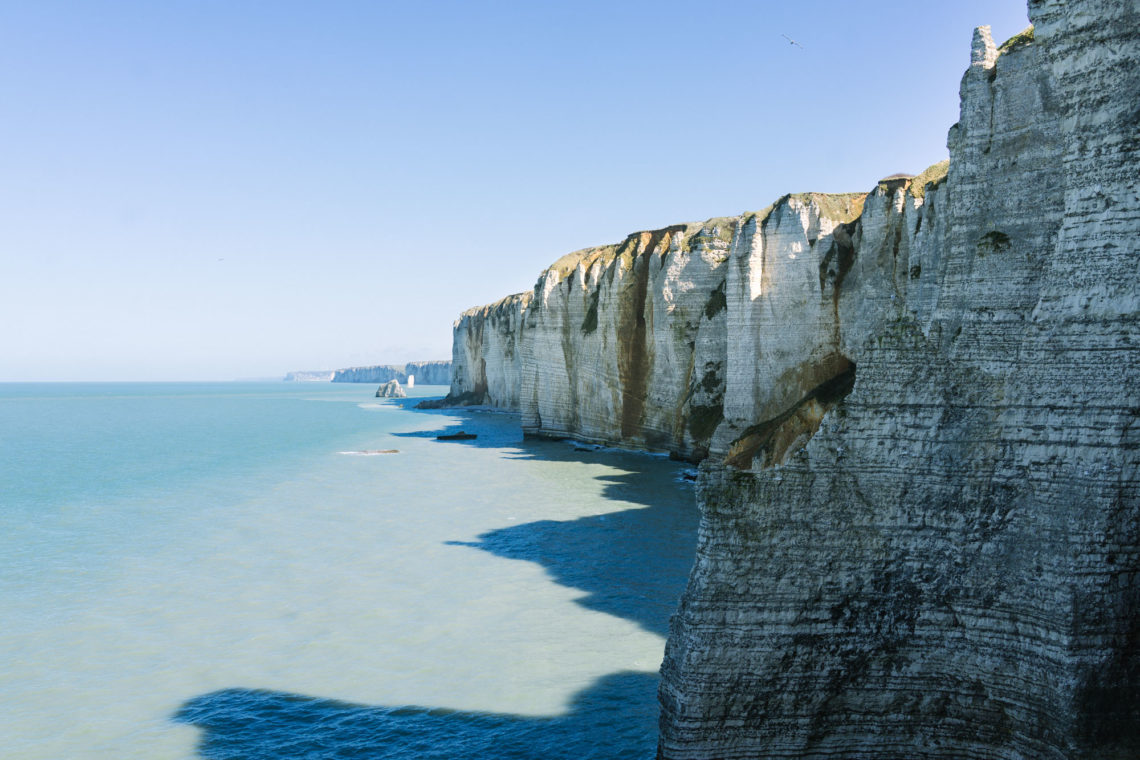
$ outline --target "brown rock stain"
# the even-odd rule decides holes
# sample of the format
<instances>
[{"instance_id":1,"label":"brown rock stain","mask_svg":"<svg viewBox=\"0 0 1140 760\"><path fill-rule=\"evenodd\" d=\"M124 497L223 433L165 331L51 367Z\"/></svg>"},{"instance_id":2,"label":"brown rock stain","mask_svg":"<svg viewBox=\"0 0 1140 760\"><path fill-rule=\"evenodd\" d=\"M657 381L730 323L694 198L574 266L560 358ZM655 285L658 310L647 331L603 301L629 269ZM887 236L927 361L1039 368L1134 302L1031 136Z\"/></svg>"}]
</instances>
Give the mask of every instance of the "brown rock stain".
<instances>
[{"instance_id":1,"label":"brown rock stain","mask_svg":"<svg viewBox=\"0 0 1140 760\"><path fill-rule=\"evenodd\" d=\"M668 247L674 234L683 234L686 228L683 224L655 231L635 233L627 238L617 253L621 259L628 257L632 282L625 285L619 301L618 338L618 366L621 391L621 435L623 439L643 438L642 428L647 397L651 355L647 342L646 304L649 275L649 256L661 246Z\"/></svg>"}]
</instances>

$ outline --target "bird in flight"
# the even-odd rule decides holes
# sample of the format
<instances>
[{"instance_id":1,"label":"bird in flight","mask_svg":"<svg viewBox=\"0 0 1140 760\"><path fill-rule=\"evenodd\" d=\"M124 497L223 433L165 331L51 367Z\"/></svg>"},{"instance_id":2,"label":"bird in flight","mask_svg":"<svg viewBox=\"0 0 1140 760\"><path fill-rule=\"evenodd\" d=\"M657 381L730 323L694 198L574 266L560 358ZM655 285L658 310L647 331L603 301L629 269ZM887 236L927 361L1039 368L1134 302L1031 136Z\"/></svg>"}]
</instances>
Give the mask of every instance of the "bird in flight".
<instances>
[{"instance_id":1,"label":"bird in flight","mask_svg":"<svg viewBox=\"0 0 1140 760\"><path fill-rule=\"evenodd\" d=\"M798 47L802 50L804 49L802 45L785 34L780 35L785 38L791 45Z\"/></svg>"}]
</instances>

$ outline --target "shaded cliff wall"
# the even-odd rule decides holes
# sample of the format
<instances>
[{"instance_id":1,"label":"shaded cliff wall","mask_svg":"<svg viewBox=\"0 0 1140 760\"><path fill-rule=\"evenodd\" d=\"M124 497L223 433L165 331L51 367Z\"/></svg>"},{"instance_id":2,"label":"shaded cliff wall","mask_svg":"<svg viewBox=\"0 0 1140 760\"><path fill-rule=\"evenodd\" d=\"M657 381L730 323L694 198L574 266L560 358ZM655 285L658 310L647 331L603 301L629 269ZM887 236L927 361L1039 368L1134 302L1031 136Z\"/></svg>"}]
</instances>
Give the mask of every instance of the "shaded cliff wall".
<instances>
[{"instance_id":1,"label":"shaded cliff wall","mask_svg":"<svg viewBox=\"0 0 1140 760\"><path fill-rule=\"evenodd\" d=\"M724 418L710 445L714 454L738 457L762 426L782 416L812 390L850 370L850 361L840 353L838 295L854 256L851 237L852 223L860 215L865 201L865 194L841 195L804 194L785 197L768 210L742 218L733 242L726 281L727 319Z\"/></svg>"},{"instance_id":2,"label":"shaded cliff wall","mask_svg":"<svg viewBox=\"0 0 1140 760\"><path fill-rule=\"evenodd\" d=\"M463 312L453 326L453 337L451 385L448 397L441 403L428 406L469 405L482 405L518 412L520 392L520 352L523 339L522 320L532 294L527 292L506 297L493 304L473 308Z\"/></svg>"},{"instance_id":3,"label":"shaded cliff wall","mask_svg":"<svg viewBox=\"0 0 1140 760\"><path fill-rule=\"evenodd\" d=\"M1139 196L1136 181L1140 125L1140 10L1136 2L1035 0L1028 6L1037 30L998 52L984 27L976 33L971 66L963 79L961 120L949 133L949 177L923 189L884 184L871 195L851 236L854 255L838 294L839 354L856 366L853 389L826 413L806 446L776 461L777 429L820 398L811 394L741 439L721 431L736 468L714 457L702 464L698 497L702 510L697 559L667 645L661 690L663 758L1134 758L1140 755L1140 505L1137 501L1140 388ZM742 420L769 412L730 380L724 405Z\"/></svg>"}]
</instances>

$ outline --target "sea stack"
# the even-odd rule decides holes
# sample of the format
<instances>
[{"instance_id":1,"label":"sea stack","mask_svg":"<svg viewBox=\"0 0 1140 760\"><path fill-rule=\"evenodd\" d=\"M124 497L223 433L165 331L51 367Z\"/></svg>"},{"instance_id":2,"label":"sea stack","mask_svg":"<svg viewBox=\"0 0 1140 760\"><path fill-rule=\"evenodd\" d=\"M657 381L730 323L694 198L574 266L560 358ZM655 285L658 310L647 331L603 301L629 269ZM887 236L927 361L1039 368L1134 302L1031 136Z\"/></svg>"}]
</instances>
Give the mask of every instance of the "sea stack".
<instances>
[{"instance_id":1,"label":"sea stack","mask_svg":"<svg viewBox=\"0 0 1140 760\"><path fill-rule=\"evenodd\" d=\"M376 392L375 396L379 398L405 398L406 394L404 390L400 385L398 381L393 379L381 385Z\"/></svg>"}]
</instances>

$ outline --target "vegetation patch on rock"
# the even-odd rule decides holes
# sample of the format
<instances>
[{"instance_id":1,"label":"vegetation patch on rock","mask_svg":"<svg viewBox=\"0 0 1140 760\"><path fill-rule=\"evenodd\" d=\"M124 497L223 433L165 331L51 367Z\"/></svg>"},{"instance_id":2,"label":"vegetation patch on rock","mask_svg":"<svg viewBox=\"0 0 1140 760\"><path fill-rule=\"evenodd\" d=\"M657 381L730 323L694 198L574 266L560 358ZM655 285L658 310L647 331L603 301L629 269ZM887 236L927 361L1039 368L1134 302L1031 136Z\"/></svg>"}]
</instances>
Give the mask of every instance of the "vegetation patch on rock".
<instances>
[{"instance_id":1,"label":"vegetation patch on rock","mask_svg":"<svg viewBox=\"0 0 1140 760\"><path fill-rule=\"evenodd\" d=\"M1016 49L1029 45L1034 39L1034 25L1030 26L1010 38L1002 44L998 51L999 55L1004 54Z\"/></svg>"},{"instance_id":2,"label":"vegetation patch on rock","mask_svg":"<svg viewBox=\"0 0 1140 760\"><path fill-rule=\"evenodd\" d=\"M949 159L945 159L929 167L911 180L909 191L912 196L919 199L924 199L926 191L926 186L930 185L932 191L948 178Z\"/></svg>"}]
</instances>

